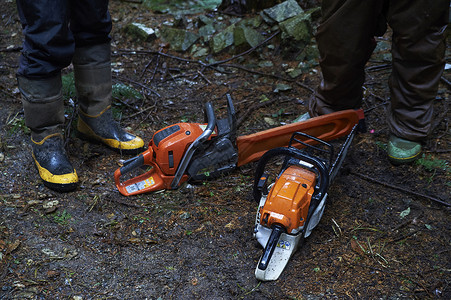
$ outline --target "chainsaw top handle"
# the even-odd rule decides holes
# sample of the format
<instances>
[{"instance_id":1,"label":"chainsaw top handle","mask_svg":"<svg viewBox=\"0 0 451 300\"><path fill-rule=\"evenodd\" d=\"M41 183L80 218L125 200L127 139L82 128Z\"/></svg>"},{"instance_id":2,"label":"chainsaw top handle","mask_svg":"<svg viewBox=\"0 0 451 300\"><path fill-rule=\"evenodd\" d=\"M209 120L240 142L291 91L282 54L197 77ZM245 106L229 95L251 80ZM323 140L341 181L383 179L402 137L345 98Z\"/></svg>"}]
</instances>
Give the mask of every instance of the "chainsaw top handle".
<instances>
[{"instance_id":1,"label":"chainsaw top handle","mask_svg":"<svg viewBox=\"0 0 451 300\"><path fill-rule=\"evenodd\" d=\"M208 122L207 126L203 133L190 145L182 159L178 168L174 176L174 178L171 184L171 188L173 189L177 188L183 175L184 175L189 163L190 163L191 159L197 148L210 137L214 130L216 126L216 119L213 107L210 101L205 104L205 112Z\"/></svg>"},{"instance_id":2,"label":"chainsaw top handle","mask_svg":"<svg viewBox=\"0 0 451 300\"><path fill-rule=\"evenodd\" d=\"M304 161L309 164L311 164L313 169L317 171L319 180L318 184L319 188L317 192L315 192L314 198L321 199L325 195L328 189L329 183L329 173L324 163L319 159L309 155L296 148L292 147L278 147L280 148L275 148L268 151L262 156L258 163L256 170L254 179L253 192L253 197L256 202L259 203L262 196L262 178L266 165L269 161L271 159L277 156L281 156L290 157ZM284 163L282 168L286 167Z\"/></svg>"}]
</instances>

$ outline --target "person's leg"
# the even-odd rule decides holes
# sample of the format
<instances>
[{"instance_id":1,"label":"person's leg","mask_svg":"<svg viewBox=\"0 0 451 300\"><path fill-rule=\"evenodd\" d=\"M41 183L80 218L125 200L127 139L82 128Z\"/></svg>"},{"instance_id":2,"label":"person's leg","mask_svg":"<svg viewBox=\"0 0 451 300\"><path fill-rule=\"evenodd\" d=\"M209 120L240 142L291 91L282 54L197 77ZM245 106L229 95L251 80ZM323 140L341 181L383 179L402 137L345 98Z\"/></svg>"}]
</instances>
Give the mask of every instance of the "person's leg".
<instances>
[{"instance_id":1,"label":"person's leg","mask_svg":"<svg viewBox=\"0 0 451 300\"><path fill-rule=\"evenodd\" d=\"M111 20L108 10L108 0L92 1L88 0L84 1L72 0L71 29L75 38L76 47L73 62L75 77L75 82L79 103L79 116L77 128L83 136L100 141L114 149L126 153L136 153L143 150L144 143L142 139L124 131L114 119L111 111L112 95L111 60L110 40L109 35L111 28Z\"/></svg>"},{"instance_id":2,"label":"person's leg","mask_svg":"<svg viewBox=\"0 0 451 300\"><path fill-rule=\"evenodd\" d=\"M335 111L360 107L362 96L362 87L365 78L364 67L376 45L374 37L380 31L380 24L379 19L382 13L384 1L380 0L322 0L322 9L323 19L318 29L316 36L317 43L320 54L320 64L322 75L322 81L317 91L309 104L309 111L311 116L315 116L330 113Z\"/></svg>"},{"instance_id":3,"label":"person's leg","mask_svg":"<svg viewBox=\"0 0 451 300\"><path fill-rule=\"evenodd\" d=\"M40 175L46 186L58 191L69 191L77 187L78 177L68 158L63 146L64 105L62 96L61 69L70 64L74 49L74 41L67 28L67 7L65 1L23 0L17 0L17 7L23 27L24 41L22 53L17 74L18 86L21 93L26 125L31 129L32 155Z\"/></svg>"},{"instance_id":4,"label":"person's leg","mask_svg":"<svg viewBox=\"0 0 451 300\"><path fill-rule=\"evenodd\" d=\"M50 77L59 73L63 68L68 66L71 62L75 46L73 37L68 27L68 12L67 1L31 0L16 0L18 12L22 25L24 38L23 47L19 61L18 75L30 78L37 78Z\"/></svg>"},{"instance_id":5,"label":"person's leg","mask_svg":"<svg viewBox=\"0 0 451 300\"><path fill-rule=\"evenodd\" d=\"M436 98L439 82L445 63L444 55L446 46L444 34L449 20L449 0L436 0L433 5L427 0L408 1L391 1L388 13L388 23L393 30L392 47L393 67L389 82L390 87L391 101L387 114L389 128L392 135L389 142L389 159L395 163L409 162L416 159L420 155L421 149L420 142L426 138L431 128L433 109L433 102Z\"/></svg>"}]
</instances>

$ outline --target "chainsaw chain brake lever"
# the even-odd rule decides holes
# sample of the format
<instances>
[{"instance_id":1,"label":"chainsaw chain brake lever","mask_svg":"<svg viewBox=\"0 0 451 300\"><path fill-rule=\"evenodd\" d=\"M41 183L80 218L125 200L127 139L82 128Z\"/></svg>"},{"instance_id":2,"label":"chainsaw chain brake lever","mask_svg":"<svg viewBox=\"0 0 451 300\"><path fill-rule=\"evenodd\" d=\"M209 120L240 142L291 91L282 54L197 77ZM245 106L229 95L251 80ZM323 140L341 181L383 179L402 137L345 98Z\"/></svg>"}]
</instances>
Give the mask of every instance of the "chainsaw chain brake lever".
<instances>
[{"instance_id":1,"label":"chainsaw chain brake lever","mask_svg":"<svg viewBox=\"0 0 451 300\"><path fill-rule=\"evenodd\" d=\"M190 163L192 157L195 152L202 144L205 141L210 137L214 130L216 126L216 120L213 107L211 103L207 102L205 105L205 112L207 117L208 123L206 128L202 134L190 145L183 157L171 183L171 189L176 189L178 186L183 175L184 175L189 163Z\"/></svg>"}]
</instances>

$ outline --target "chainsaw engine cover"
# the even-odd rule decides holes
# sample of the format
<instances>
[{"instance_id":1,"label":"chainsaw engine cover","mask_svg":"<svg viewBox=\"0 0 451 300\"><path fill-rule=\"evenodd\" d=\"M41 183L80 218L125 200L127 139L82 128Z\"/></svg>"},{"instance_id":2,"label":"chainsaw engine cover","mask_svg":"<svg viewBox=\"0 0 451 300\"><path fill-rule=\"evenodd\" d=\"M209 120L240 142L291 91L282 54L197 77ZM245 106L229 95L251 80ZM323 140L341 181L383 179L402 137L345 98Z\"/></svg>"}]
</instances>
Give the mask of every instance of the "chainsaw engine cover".
<instances>
[{"instance_id":1,"label":"chainsaw engine cover","mask_svg":"<svg viewBox=\"0 0 451 300\"><path fill-rule=\"evenodd\" d=\"M271 189L268 195L264 205L261 209L260 216L260 224L270 228L276 224L282 225L288 233L295 234L301 230L306 220L311 200L316 182L316 174L300 166L292 165L285 170L277 180Z\"/></svg>"},{"instance_id":2,"label":"chainsaw engine cover","mask_svg":"<svg viewBox=\"0 0 451 300\"><path fill-rule=\"evenodd\" d=\"M193 143L194 140L202 134L206 126L205 124L195 123L178 123L160 130L155 133L149 145L153 150L153 159L160 169L163 174L167 176L170 175L174 175L189 145Z\"/></svg>"}]
</instances>

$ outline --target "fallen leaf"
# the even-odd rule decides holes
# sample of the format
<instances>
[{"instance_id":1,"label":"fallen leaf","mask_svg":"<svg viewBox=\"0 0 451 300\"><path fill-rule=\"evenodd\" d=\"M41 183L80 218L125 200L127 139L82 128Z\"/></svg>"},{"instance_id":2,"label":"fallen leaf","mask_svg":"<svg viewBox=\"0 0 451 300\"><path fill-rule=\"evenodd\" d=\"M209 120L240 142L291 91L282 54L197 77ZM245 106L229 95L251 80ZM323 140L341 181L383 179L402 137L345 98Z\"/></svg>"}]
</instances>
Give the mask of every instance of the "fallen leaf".
<instances>
[{"instance_id":1,"label":"fallen leaf","mask_svg":"<svg viewBox=\"0 0 451 300\"><path fill-rule=\"evenodd\" d=\"M12 243L8 245L6 252L6 254L10 254L11 253L18 248L20 244L20 240L17 240Z\"/></svg>"},{"instance_id":2,"label":"fallen leaf","mask_svg":"<svg viewBox=\"0 0 451 300\"><path fill-rule=\"evenodd\" d=\"M401 212L400 213L400 217L401 219L409 215L410 213L410 207L407 208L407 209Z\"/></svg>"},{"instance_id":3,"label":"fallen leaf","mask_svg":"<svg viewBox=\"0 0 451 300\"><path fill-rule=\"evenodd\" d=\"M60 275L60 272L54 270L51 270L47 271L47 277L50 278L54 278Z\"/></svg>"},{"instance_id":4,"label":"fallen leaf","mask_svg":"<svg viewBox=\"0 0 451 300\"><path fill-rule=\"evenodd\" d=\"M361 255L364 255L366 251L366 250L362 244L360 244L357 240L353 239L351 239L351 247L353 251Z\"/></svg>"}]
</instances>

